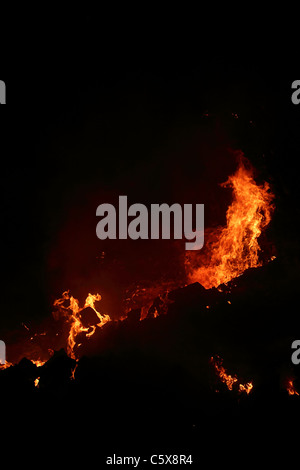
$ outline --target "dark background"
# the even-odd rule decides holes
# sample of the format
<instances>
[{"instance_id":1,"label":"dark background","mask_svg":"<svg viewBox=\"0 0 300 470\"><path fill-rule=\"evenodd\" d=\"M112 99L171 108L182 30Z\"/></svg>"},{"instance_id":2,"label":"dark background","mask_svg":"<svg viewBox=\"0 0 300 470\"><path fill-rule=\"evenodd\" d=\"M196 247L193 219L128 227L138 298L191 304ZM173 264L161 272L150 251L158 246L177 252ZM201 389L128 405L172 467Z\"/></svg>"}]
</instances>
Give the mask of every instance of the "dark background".
<instances>
[{"instance_id":1,"label":"dark background","mask_svg":"<svg viewBox=\"0 0 300 470\"><path fill-rule=\"evenodd\" d=\"M133 406L135 417L151 419L151 395L157 384L144 379L144 357L127 350L126 333L138 344L149 341L149 368L153 375L152 328L156 339L161 335L157 351L164 350L166 333L177 352L178 338L183 348L195 339L182 362L195 358L194 369L203 347L203 370L207 372L207 356L221 350L226 351L226 366L239 365L246 378L255 374L258 393L250 403L240 401L246 410L233 435L227 434L231 455L239 441L247 450L264 448L269 457L263 426L273 416L277 423L278 391L277 382L272 402L266 390L283 362L290 365L290 338L298 338L297 294L299 263L298 223L299 213L299 190L298 175L300 106L291 103L291 85L300 73L292 40L283 42L282 22L269 31L264 22L250 22L251 32L244 31L245 19L231 25L211 17L208 26L205 12L196 17L196 26L187 21L161 20L159 27L145 13L129 12L136 30L118 10L119 17L74 8L69 12L53 11L18 14L4 40L0 77L7 85L7 106L1 109L1 227L2 265L0 333L20 328L22 322L38 324L51 315L53 299L69 288L80 298L98 288L100 278L104 282L109 298L139 278L154 280L163 273L167 276L178 268L176 247L159 244L110 244L105 278L98 255L104 248L95 235L97 205L121 193L129 195L131 202L204 202L206 206L206 227L223 224L231 193L218 187L237 168L233 150L241 149L257 169L257 181L268 180L275 195L276 210L265 238L276 248L279 264L240 278L231 315L222 303L208 319L198 316L198 300L193 304L182 328L182 305L176 303L173 329L168 327L174 320L162 317L141 337L139 327L130 325L122 332L127 355L133 354L133 381L127 377L122 342L115 356L104 356L104 370L108 378L110 403L124 391L128 401L120 401L114 415L118 423L125 416L120 432L127 433L125 453L129 452L131 408L136 402L135 388L146 386L146 405L143 394L138 396L138 406ZM97 430L102 439L108 421L112 437L116 429L108 406L104 422L100 404L104 387L102 357L81 363L83 379L78 390L76 381L69 394L69 371L64 389L54 373L58 385L37 397L31 380L28 395L19 396L17 386L12 395L12 407L24 414L22 430L35 417L46 410L61 447L68 451L65 424L73 413L68 400L75 406L79 397L97 410ZM206 453L214 456L227 429L227 421L241 404L238 397L225 390L218 395L209 390L209 377L204 374L201 380L202 399L192 380L189 384L195 395L189 404L189 389L182 382L177 394L190 410L189 420L196 416L197 432L193 449L200 443L203 426L210 444ZM167 406L171 420L177 400L172 387L187 371L164 370L165 362L154 357L155 371L159 370L156 417ZM80 412L71 425L80 423L88 445L98 449L99 441L97 431L89 442L89 433L94 420ZM246 427L253 411L260 438L254 441L250 429L244 441L238 426ZM284 402L280 416L288 415L285 429L291 429L294 402ZM165 401L159 399L165 376L168 386ZM165 355L177 365L177 357L171 348ZM53 436L45 439L41 438L46 449ZM142 371L140 384L136 378L135 370ZM16 424L10 420L15 443ZM105 307L117 310L117 306L108 302ZM247 286L255 287L255 299ZM193 407L199 402L199 417ZM272 279L277 293L272 296ZM159 420L152 428L157 430L161 425ZM61 423L60 409L66 413ZM262 306L253 314L257 302ZM286 287L282 296L278 287ZM139 423L134 430L139 435Z\"/></svg>"}]
</instances>

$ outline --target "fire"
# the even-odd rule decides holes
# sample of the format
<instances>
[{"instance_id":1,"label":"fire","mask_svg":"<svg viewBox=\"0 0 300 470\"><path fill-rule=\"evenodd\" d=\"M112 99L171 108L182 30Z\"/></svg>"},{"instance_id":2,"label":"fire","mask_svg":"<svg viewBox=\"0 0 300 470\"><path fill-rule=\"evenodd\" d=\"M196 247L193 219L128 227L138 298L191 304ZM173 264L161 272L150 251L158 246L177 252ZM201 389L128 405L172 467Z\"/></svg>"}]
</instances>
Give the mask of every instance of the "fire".
<instances>
[{"instance_id":1,"label":"fire","mask_svg":"<svg viewBox=\"0 0 300 470\"><path fill-rule=\"evenodd\" d=\"M208 253L204 256L196 257L194 253L189 253L186 263L189 282L198 282L207 289L218 286L223 283L227 283L232 279L241 275L246 269L261 266L259 255L260 247L257 241L263 229L269 224L274 207L272 201L274 197L267 182L261 185L256 184L253 175L253 170L246 162L244 156L240 161L237 171L220 186L233 188L233 202L229 207L226 214L227 225L215 230L206 242Z\"/></svg>"},{"instance_id":2,"label":"fire","mask_svg":"<svg viewBox=\"0 0 300 470\"><path fill-rule=\"evenodd\" d=\"M47 360L43 361L39 359L40 360L34 360L30 359L30 361L38 367L44 366L43 365L47 362L45 361ZM0 364L0 370L3 370L13 366L14 364L10 362L6 361L5 364Z\"/></svg>"},{"instance_id":3,"label":"fire","mask_svg":"<svg viewBox=\"0 0 300 470\"><path fill-rule=\"evenodd\" d=\"M38 377L34 380L34 384L36 388L39 388L39 383L40 377Z\"/></svg>"},{"instance_id":4,"label":"fire","mask_svg":"<svg viewBox=\"0 0 300 470\"><path fill-rule=\"evenodd\" d=\"M71 380L75 380L75 373L78 366L78 364L77 362L74 368L74 369L71 370L71 374L70 378Z\"/></svg>"},{"instance_id":5,"label":"fire","mask_svg":"<svg viewBox=\"0 0 300 470\"><path fill-rule=\"evenodd\" d=\"M249 382L247 383L243 385L244 384L239 384L239 389L240 391L244 391L248 394L250 393L253 387L253 383L251 382Z\"/></svg>"},{"instance_id":6,"label":"fire","mask_svg":"<svg viewBox=\"0 0 300 470\"><path fill-rule=\"evenodd\" d=\"M44 365L46 361L38 360L32 360L30 361L38 367L40 367Z\"/></svg>"},{"instance_id":7,"label":"fire","mask_svg":"<svg viewBox=\"0 0 300 470\"><path fill-rule=\"evenodd\" d=\"M6 363L2 364L0 362L0 370L3 370L12 366L14 365L10 362L6 361L4 362Z\"/></svg>"},{"instance_id":8,"label":"fire","mask_svg":"<svg viewBox=\"0 0 300 470\"><path fill-rule=\"evenodd\" d=\"M287 386L287 390L289 395L298 395L299 397L299 393L296 390L294 386L293 380L291 380L293 379L289 380Z\"/></svg>"},{"instance_id":9,"label":"fire","mask_svg":"<svg viewBox=\"0 0 300 470\"><path fill-rule=\"evenodd\" d=\"M83 307L79 307L79 301L72 296L69 295L69 291L65 291L60 299L55 300L54 306L58 307L59 313L53 315L58 316L61 314L67 318L67 320L70 324L70 328L67 343L67 353L72 359L76 359L75 351L74 350L76 343L76 338L79 333L85 333L86 337L88 338L94 334L97 327L101 327L107 322L111 321L109 315L105 314L103 315L98 312L95 307L95 301L101 300L100 294L88 294ZM86 328L82 323L80 312L87 307L92 308L100 321L96 324ZM64 304L68 300L70 304L66 307Z\"/></svg>"},{"instance_id":10,"label":"fire","mask_svg":"<svg viewBox=\"0 0 300 470\"><path fill-rule=\"evenodd\" d=\"M188 283L198 282L207 289L219 286L242 274L246 269L261 266L259 255L260 248L258 240L263 230L270 222L274 207L272 203L274 197L267 182L261 185L256 184L253 174L253 170L243 156L236 171L222 186L231 188L233 192L233 200L226 213L227 226L215 228L205 242L204 256L202 250L200 255L193 251L187 255L185 264ZM66 350L68 355L73 359L77 360L76 350L79 346L78 335L84 334L87 339L93 336L97 328L101 328L107 323L112 321L108 314L102 314L95 308L95 303L101 300L101 294L88 294L82 308L77 299L72 296L69 291L65 291L59 299L55 300L54 305L57 309L53 314L55 318L64 318L68 327ZM126 320L130 311L136 309L141 309L140 320L150 317L155 318L163 313L167 312L170 301L167 294L173 289L184 284L186 280L183 275L181 281L173 280L158 282L154 285L143 287L137 286L133 292L127 291L127 296L124 300L124 312L120 312L119 321ZM218 357L210 359L220 380L226 384L230 391L237 387L239 392L250 393L253 387L252 382L241 384L236 376L228 374L222 364L222 360ZM84 321L84 312L85 308L91 308L99 319L91 325ZM288 393L299 395L293 388L293 382L289 381ZM38 367L42 366L46 361L39 360L31 360ZM6 363L0 366L0 370L9 367L14 364ZM71 379L75 379L75 373L77 365L71 372ZM35 386L38 387L39 377L35 381ZM29 331L28 325L23 324L24 328ZM46 335L45 331L38 335ZM205 305L208 310L211 305Z\"/></svg>"},{"instance_id":11,"label":"fire","mask_svg":"<svg viewBox=\"0 0 300 470\"><path fill-rule=\"evenodd\" d=\"M249 394L253 388L253 383L251 382L244 384L239 383L238 379L235 375L233 376L227 373L225 369L222 364L223 364L223 360L217 356L216 358L212 357L210 359L211 364L213 364L216 373L222 382L226 384L227 388L232 391L233 389L234 384L238 384L238 391L241 392L245 392Z\"/></svg>"}]
</instances>

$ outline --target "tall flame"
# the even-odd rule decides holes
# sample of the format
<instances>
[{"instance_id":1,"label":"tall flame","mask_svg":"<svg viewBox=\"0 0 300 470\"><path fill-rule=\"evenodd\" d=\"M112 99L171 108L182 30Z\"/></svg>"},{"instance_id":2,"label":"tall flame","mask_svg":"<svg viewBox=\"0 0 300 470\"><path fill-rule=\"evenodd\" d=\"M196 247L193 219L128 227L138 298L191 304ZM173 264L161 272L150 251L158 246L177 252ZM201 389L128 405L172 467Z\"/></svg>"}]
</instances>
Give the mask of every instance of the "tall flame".
<instances>
[{"instance_id":1,"label":"tall flame","mask_svg":"<svg viewBox=\"0 0 300 470\"><path fill-rule=\"evenodd\" d=\"M237 171L220 186L233 188L233 201L226 212L227 226L216 229L206 242L208 252L206 256L189 253L186 263L189 282L198 282L207 289L218 286L223 283L227 283L232 279L241 275L246 269L260 266L259 255L260 247L258 243L258 239L263 229L269 224L274 207L272 201L274 197L267 182L262 185L257 185L253 177L253 170L245 164L246 160L243 156L240 161Z\"/></svg>"}]
</instances>

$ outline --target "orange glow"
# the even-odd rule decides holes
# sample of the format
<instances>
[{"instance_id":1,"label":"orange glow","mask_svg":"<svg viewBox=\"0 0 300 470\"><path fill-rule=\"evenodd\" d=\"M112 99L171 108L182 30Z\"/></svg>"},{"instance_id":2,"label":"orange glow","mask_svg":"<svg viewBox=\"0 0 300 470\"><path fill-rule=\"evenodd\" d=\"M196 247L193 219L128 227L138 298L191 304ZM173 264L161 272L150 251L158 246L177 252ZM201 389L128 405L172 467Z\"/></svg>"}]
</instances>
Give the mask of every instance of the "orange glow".
<instances>
[{"instance_id":1,"label":"orange glow","mask_svg":"<svg viewBox=\"0 0 300 470\"><path fill-rule=\"evenodd\" d=\"M166 314L171 301L168 297L168 293L172 290L185 284L183 282L179 283L175 281L164 281L158 282L152 285L148 285L145 287L137 286L133 289L126 291L127 296L124 303L125 307L125 314L118 319L122 321L126 319L130 311L136 309L140 309L141 312L140 317L140 321L146 319L149 315L155 318L162 314Z\"/></svg>"},{"instance_id":2,"label":"orange glow","mask_svg":"<svg viewBox=\"0 0 300 470\"><path fill-rule=\"evenodd\" d=\"M34 380L34 384L36 388L39 388L39 383L40 377L38 377Z\"/></svg>"},{"instance_id":3,"label":"orange glow","mask_svg":"<svg viewBox=\"0 0 300 470\"><path fill-rule=\"evenodd\" d=\"M205 242L206 246L206 254L188 253L186 263L188 278L189 282L198 282L207 289L217 286L241 275L246 269L261 266L259 255L260 247L257 241L263 229L269 224L274 207L272 203L274 196L270 191L268 182L261 185L256 184L253 177L253 171L246 162L244 156L240 161L237 171L221 186L233 188L233 201L227 210L226 217L227 222L226 226L215 229Z\"/></svg>"},{"instance_id":4,"label":"orange glow","mask_svg":"<svg viewBox=\"0 0 300 470\"><path fill-rule=\"evenodd\" d=\"M298 395L299 397L299 393L296 390L293 383L293 380L289 380L288 382L287 389L289 395Z\"/></svg>"},{"instance_id":5,"label":"orange glow","mask_svg":"<svg viewBox=\"0 0 300 470\"><path fill-rule=\"evenodd\" d=\"M223 360L217 356L216 358L212 357L210 359L211 364L213 365L216 373L222 382L226 384L227 388L232 391L233 389L234 384L237 384L239 393L240 392L245 392L249 394L253 388L253 383L249 382L245 384L240 384L237 377L235 375L233 376L227 373L225 369L222 364L223 364Z\"/></svg>"}]
</instances>

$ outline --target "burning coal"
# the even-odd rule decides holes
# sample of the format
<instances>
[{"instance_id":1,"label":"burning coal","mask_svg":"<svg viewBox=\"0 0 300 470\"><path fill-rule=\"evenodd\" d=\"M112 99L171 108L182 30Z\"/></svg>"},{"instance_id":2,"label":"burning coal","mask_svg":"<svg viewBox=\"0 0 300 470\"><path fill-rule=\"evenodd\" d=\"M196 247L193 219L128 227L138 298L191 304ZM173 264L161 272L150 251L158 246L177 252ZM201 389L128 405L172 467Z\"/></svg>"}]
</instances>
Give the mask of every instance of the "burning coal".
<instances>
[{"instance_id":1,"label":"burning coal","mask_svg":"<svg viewBox=\"0 0 300 470\"><path fill-rule=\"evenodd\" d=\"M274 206L272 202L274 197L267 182L262 185L256 184L253 174L253 170L245 158L241 157L238 169L221 187L233 189L233 201L226 213L227 223L225 227L219 227L211 232L206 238L206 252L203 256L187 255L186 262L187 273L189 282L198 282L207 289L226 283L242 274L247 269L263 265L259 258L260 247L258 241L260 235L270 222Z\"/></svg>"}]
</instances>

